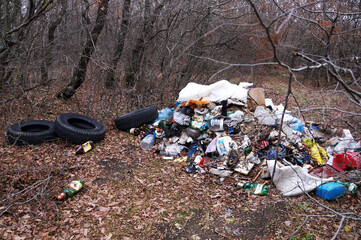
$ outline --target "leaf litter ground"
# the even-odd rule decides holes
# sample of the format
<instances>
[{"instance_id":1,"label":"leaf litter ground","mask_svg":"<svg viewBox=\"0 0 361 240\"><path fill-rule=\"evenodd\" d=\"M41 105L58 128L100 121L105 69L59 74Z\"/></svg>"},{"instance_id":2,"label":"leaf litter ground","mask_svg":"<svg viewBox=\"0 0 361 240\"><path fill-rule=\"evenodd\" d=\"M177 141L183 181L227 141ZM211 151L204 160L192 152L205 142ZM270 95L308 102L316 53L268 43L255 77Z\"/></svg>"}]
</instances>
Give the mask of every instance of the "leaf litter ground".
<instances>
[{"instance_id":1,"label":"leaf litter ground","mask_svg":"<svg viewBox=\"0 0 361 240\"><path fill-rule=\"evenodd\" d=\"M297 229L305 219L304 215L329 214L331 213L305 196L290 198L282 198L274 188L270 198L253 195L245 190L234 188L231 179L221 183L218 178L210 175L188 174L184 171L185 163L176 163L162 159L159 155L141 150L139 146L140 139L117 130L113 125L112 116L103 120L108 129L106 139L96 145L93 151L79 156L73 154L75 146L62 140L37 146L18 147L11 146L2 138L0 145L1 160L0 193L0 238L5 239L193 239L268 239L283 239ZM306 223L291 239L331 239L339 226L340 218L317 217L309 219ZM321 203L338 211L360 214L360 199L353 195L348 195L331 203L318 199ZM59 106L57 113L47 99L42 99L42 110L34 115L38 118L50 119L61 113L76 110L70 106L74 100L64 103L57 100L53 103ZM79 177L85 180L85 187L78 195L64 202L58 202L53 199L70 181ZM359 222L347 221L343 225L338 239L358 239L361 234ZM35 114L19 109L24 119ZM6 120L2 119L1 129L5 132ZM19 104L27 105L27 99L20 99ZM252 171L250 178L254 177L258 171ZM277 103L277 93L273 100Z\"/></svg>"}]
</instances>

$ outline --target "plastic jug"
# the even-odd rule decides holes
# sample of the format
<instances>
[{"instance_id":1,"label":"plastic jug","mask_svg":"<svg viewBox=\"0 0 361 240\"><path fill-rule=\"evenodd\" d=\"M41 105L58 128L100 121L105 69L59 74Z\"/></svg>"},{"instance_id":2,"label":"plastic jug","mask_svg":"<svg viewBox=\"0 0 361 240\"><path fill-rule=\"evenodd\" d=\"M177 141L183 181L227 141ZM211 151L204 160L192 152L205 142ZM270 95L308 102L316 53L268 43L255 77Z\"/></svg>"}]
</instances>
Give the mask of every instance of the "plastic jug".
<instances>
[{"instance_id":1,"label":"plastic jug","mask_svg":"<svg viewBox=\"0 0 361 240\"><path fill-rule=\"evenodd\" d=\"M141 148L144 150L150 150L153 146L155 143L155 139L156 139L154 135L155 134L149 134L145 137L144 137L140 144Z\"/></svg>"},{"instance_id":2,"label":"plastic jug","mask_svg":"<svg viewBox=\"0 0 361 240\"><path fill-rule=\"evenodd\" d=\"M317 187L315 192L317 197L319 197L328 200L334 200L339 197L343 196L346 192L346 187L343 185L342 184L333 182L329 182Z\"/></svg>"}]
</instances>

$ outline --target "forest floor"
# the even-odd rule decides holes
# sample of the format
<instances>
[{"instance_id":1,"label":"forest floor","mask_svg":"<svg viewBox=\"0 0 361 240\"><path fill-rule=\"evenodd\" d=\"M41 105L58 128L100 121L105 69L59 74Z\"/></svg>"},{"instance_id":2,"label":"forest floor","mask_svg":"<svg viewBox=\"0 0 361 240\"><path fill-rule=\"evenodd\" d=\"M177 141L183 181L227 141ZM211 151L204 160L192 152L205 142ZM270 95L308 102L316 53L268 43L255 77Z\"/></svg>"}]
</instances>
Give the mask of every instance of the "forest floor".
<instances>
[{"instance_id":1,"label":"forest floor","mask_svg":"<svg viewBox=\"0 0 361 240\"><path fill-rule=\"evenodd\" d=\"M316 200L305 195L296 197L282 197L276 189L272 189L270 196L258 196L242 189L236 189L231 178L220 182L218 177L207 174L189 174L185 172L186 163L177 163L167 160L154 153L141 150L139 146L140 138L115 129L114 114L102 119L107 131L105 140L95 144L94 150L82 155L74 155L75 145L62 140L35 146L20 147L9 145L4 137L0 139L0 239L190 239L331 239L338 230L342 219L333 212L361 214L361 199L355 195L348 194L334 201ZM66 101L54 100L52 90L44 89L32 95L26 95L2 107L3 114L0 125L1 132L5 133L9 123L15 119L39 119L54 120L58 114L77 111L82 108L81 97ZM272 98L275 104L283 103L287 89L287 82L265 83L259 85L265 89L266 97ZM62 202L54 199L70 181L81 177L85 182L84 189L72 198ZM342 223L337 239L361 239L360 222L347 219ZM296 87L295 94L305 101L310 98L310 90L301 90ZM252 179L258 171L253 171L248 178ZM320 114L314 121L322 119ZM344 124L341 118L339 125Z\"/></svg>"}]
</instances>

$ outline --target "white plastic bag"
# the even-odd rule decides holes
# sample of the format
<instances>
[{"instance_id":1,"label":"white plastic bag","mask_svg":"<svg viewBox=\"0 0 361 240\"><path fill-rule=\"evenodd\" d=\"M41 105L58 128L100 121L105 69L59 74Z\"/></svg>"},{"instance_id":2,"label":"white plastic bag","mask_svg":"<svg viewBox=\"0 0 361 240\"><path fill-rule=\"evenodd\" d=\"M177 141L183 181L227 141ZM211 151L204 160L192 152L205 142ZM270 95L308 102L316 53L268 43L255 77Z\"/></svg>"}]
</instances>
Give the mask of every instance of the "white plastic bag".
<instances>
[{"instance_id":1,"label":"white plastic bag","mask_svg":"<svg viewBox=\"0 0 361 240\"><path fill-rule=\"evenodd\" d=\"M268 111L262 106L257 106L257 107L254 113L254 118L255 116L258 120L259 125L260 124L267 125L271 126L276 124L277 117L272 113Z\"/></svg>"},{"instance_id":2,"label":"white plastic bag","mask_svg":"<svg viewBox=\"0 0 361 240\"><path fill-rule=\"evenodd\" d=\"M333 178L322 179L317 177L312 176L308 174L308 170L296 165L285 166L278 161L276 167L274 174L273 180L275 185L276 185L277 189L281 191L283 196L295 196L303 194L305 192L310 192L317 188L320 185L327 182L333 181ZM273 170L275 166L275 160L268 160L267 163L269 170L270 174L273 175Z\"/></svg>"},{"instance_id":3,"label":"white plastic bag","mask_svg":"<svg viewBox=\"0 0 361 240\"><path fill-rule=\"evenodd\" d=\"M245 103L247 102L247 87L252 86L252 83L239 83L239 85L233 84L225 80L221 80L217 82L209 85L203 85L192 82L187 84L186 87L181 90L179 94L178 101L188 101L193 99L197 100L203 97L207 97L210 101L215 102L219 102L230 98L234 98L240 100Z\"/></svg>"},{"instance_id":4,"label":"white plastic bag","mask_svg":"<svg viewBox=\"0 0 361 240\"><path fill-rule=\"evenodd\" d=\"M237 145L235 141L233 141L233 139L229 136L225 136L227 137L222 137L217 140L217 145L216 143L217 150L220 156L225 156L229 155L230 152L232 148L237 149Z\"/></svg>"}]
</instances>

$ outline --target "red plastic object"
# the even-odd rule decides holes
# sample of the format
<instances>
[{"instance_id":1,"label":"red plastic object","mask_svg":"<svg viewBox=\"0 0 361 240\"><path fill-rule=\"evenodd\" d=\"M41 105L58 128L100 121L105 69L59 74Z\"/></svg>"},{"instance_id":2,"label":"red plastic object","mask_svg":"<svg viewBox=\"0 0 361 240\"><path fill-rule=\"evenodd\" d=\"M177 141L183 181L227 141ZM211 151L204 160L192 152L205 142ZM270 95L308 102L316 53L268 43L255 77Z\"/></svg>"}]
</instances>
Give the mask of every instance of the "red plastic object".
<instances>
[{"instance_id":1,"label":"red plastic object","mask_svg":"<svg viewBox=\"0 0 361 240\"><path fill-rule=\"evenodd\" d=\"M334 156L333 163L333 167L338 170L340 171L357 169L358 170L360 168L361 160L360 161L361 157L360 154L356 152L346 152L348 153L343 152Z\"/></svg>"}]
</instances>

